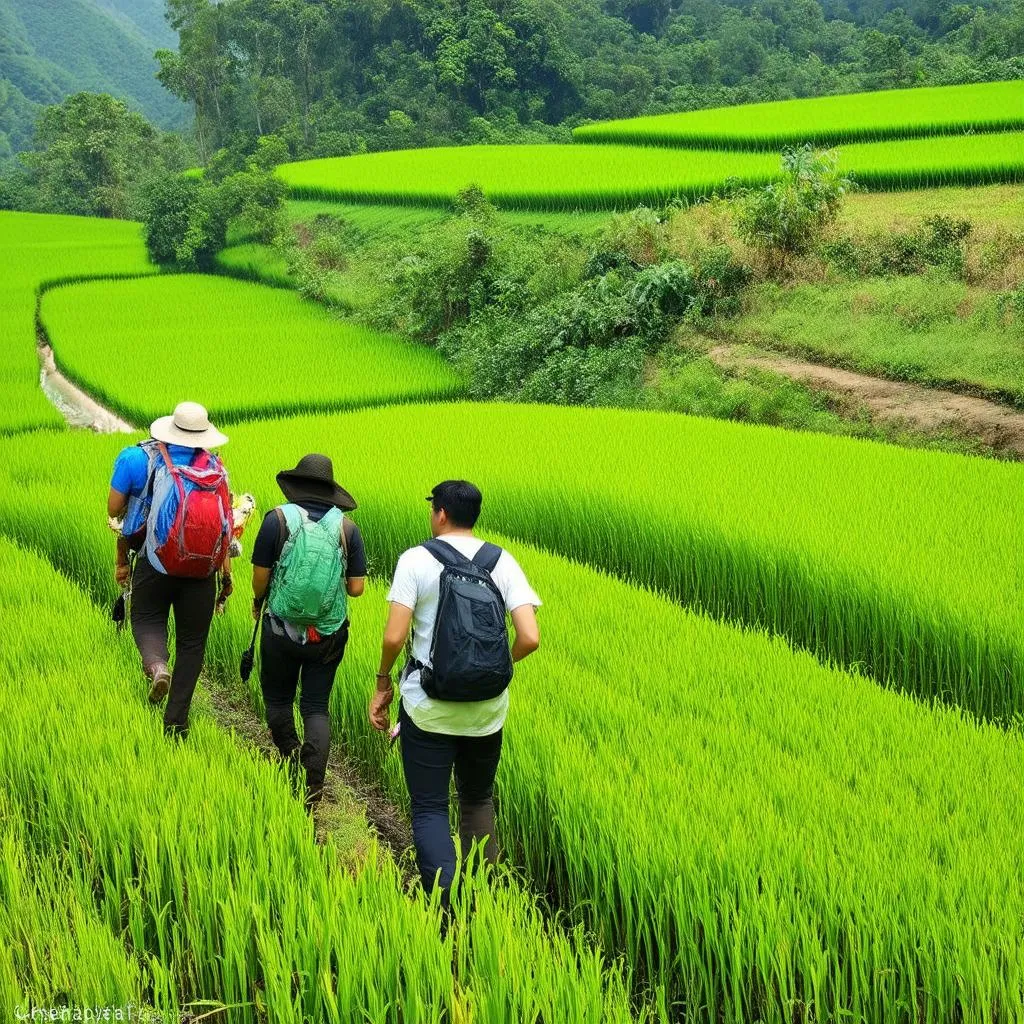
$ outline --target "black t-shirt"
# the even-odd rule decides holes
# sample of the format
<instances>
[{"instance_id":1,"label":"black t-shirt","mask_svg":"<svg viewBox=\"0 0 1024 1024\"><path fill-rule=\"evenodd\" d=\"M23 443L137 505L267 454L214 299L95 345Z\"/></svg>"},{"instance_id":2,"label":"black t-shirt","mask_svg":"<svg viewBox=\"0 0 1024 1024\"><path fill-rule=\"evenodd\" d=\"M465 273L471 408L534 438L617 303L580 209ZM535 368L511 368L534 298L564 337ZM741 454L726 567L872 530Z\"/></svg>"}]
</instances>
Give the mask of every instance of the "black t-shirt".
<instances>
[{"instance_id":1,"label":"black t-shirt","mask_svg":"<svg viewBox=\"0 0 1024 1024\"><path fill-rule=\"evenodd\" d=\"M254 566L269 569L274 567L280 549L283 545L280 521L277 513L273 508L265 516L253 545L251 561ZM344 522L347 545L347 554L346 577L351 578L364 577L367 573L367 563L364 543L358 526L347 517ZM333 506L324 502L303 500L295 503L305 510L312 521L319 521Z\"/></svg>"}]
</instances>

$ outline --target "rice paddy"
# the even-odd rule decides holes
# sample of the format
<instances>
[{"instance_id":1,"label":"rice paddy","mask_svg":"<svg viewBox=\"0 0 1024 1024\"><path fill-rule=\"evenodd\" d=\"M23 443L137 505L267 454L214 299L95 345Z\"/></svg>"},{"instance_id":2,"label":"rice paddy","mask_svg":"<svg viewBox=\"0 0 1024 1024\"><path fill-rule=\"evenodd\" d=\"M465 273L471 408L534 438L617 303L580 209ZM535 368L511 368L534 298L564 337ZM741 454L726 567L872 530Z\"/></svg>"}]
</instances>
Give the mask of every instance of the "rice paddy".
<instances>
[{"instance_id":1,"label":"rice paddy","mask_svg":"<svg viewBox=\"0 0 1024 1024\"><path fill-rule=\"evenodd\" d=\"M64 421L39 388L40 365L35 350L35 311L38 291L57 281L90 277L121 277L155 273L156 269L148 261L138 224L73 217L48 216L0 211L0 318L5 328L0 339L0 384L5 400L0 410L0 435L43 426L58 426Z\"/></svg>"},{"instance_id":2,"label":"rice paddy","mask_svg":"<svg viewBox=\"0 0 1024 1024\"><path fill-rule=\"evenodd\" d=\"M619 145L548 145L544 146L478 146L400 151L306 161L282 165L277 171L296 199L389 204L449 206L464 188L476 184L493 204L510 209L565 210L619 209L643 203L654 204L703 198L732 186L763 184L780 174L777 152ZM938 137L843 145L839 165L866 188L897 189L935 185L961 185L1024 180L1024 132L963 135L954 140Z\"/></svg>"},{"instance_id":3,"label":"rice paddy","mask_svg":"<svg viewBox=\"0 0 1024 1024\"><path fill-rule=\"evenodd\" d=\"M162 415L186 394L202 393L211 416L226 423L281 414L427 399L442 400L459 394L462 384L446 363L428 349L345 322L294 293L217 277L174 275L152 280L93 282L48 290L41 303L41 318L61 370L131 422L143 425ZM83 318L82 310L97 311Z\"/></svg>"},{"instance_id":4,"label":"rice paddy","mask_svg":"<svg viewBox=\"0 0 1024 1024\"><path fill-rule=\"evenodd\" d=\"M460 403L461 382L431 350L356 327L291 293L287 265L240 238L220 259L232 274L272 279L278 288L198 275L54 285L64 278L150 274L136 226L0 214L0 307L16 314L0 363L6 397L0 435L0 634L0 674L0 760L0 1007L133 1003L149 1013L245 1022L796 1024L1016 1024L1024 1013L1024 875L1021 871L1024 680L1024 470L1011 464L657 413ZM444 938L438 912L358 821L320 846L283 773L219 726L200 699L188 743L168 744L148 707L131 640L110 626L112 539L100 513L112 459L128 439L61 430L34 389L34 311L41 290L40 316L63 371L140 426L186 397L201 399L232 437L223 453L236 491L252 491L262 511L280 501L273 475L308 450L332 455L338 479L356 496L371 563L368 595L352 607L352 640L331 699L335 741L398 806L405 800L399 760L365 719L389 574L397 554L427 532L422 493L441 478L469 477L485 491L483 531L516 554L542 599L543 651L517 670L498 785L499 827L509 869L466 879ZM686 199L777 174L780 142L840 142L842 166L872 189L1024 179L1024 95L1018 82L740 108L580 129L578 146L488 147L376 154L283 166L294 221L330 211L356 231L423 231L467 184L525 221L585 225L615 206ZM207 658L208 679L230 688L251 628L243 558L227 614L215 621ZM257 674L238 695L260 711ZM979 380L994 362L979 342Z\"/></svg>"},{"instance_id":5,"label":"rice paddy","mask_svg":"<svg viewBox=\"0 0 1024 1024\"><path fill-rule=\"evenodd\" d=\"M0 1004L12 1008L81 1006L142 1007L177 1018L225 1006L217 1015L228 1021L434 1022L477 1010L492 1021L579 1020L597 1024L634 1020L620 976L593 947L546 927L531 899L516 888L469 883L459 906L460 926L441 941L437 908L406 894L398 870L371 842L357 872L349 870L349 852L312 843L310 820L291 793L285 774L241 746L209 720L197 721L187 744L170 746L141 701L134 652L97 607L39 557L0 537L0 629L20 642L0 646L0 672L19 683L0 693L0 958ZM529 988L516 983L526 964L532 974ZM57 643L51 630L54 621L66 624ZM93 652L83 666L81 650Z\"/></svg>"},{"instance_id":6,"label":"rice paddy","mask_svg":"<svg viewBox=\"0 0 1024 1024\"><path fill-rule=\"evenodd\" d=\"M1019 735L974 722L956 709L931 708L882 689L872 680L823 666L782 641L715 622L597 572L496 536L514 552L545 599L544 629L559 638L549 659L525 664L516 676L501 785L502 841L540 889L559 892L571 918L598 935L605 949L623 952L630 969L648 980L647 1001L669 1018L777 1022L848 1015L855 1020L887 1019L892 1006L916 1005L919 1020L941 1022L960 1012L965 1020L1005 1022L1022 977L1024 882L1016 868L1024 746ZM375 582L365 603L353 609L353 641L333 703L337 732L401 801L399 765L365 720L365 695L354 681L372 675L385 589ZM87 473L62 485L71 507L37 541L59 566L71 550L86 554L75 575L110 598L104 527L84 514L90 495ZM423 533L423 512L414 501L418 468L386 498L360 485L358 518L373 551L395 550ZM239 427L232 470L270 504L275 453L255 450L257 427ZM209 661L212 672L229 677L251 625L242 601L216 627ZM345 436L354 451L365 441L349 415L315 424L322 436ZM263 424L263 438L314 423L290 420ZM7 498L3 520L24 535L25 521ZM66 435L62 463L75 465L80 436ZM378 514L388 507L411 510L409 518ZM43 480L31 492L44 502L50 491ZM15 456L8 472L18 480L22 461ZM492 505L488 522L505 519Z\"/></svg>"},{"instance_id":7,"label":"rice paddy","mask_svg":"<svg viewBox=\"0 0 1024 1024\"><path fill-rule=\"evenodd\" d=\"M954 135L1024 128L1024 81L1013 81L963 85L891 90L770 102L602 122L575 128L574 140L584 143L606 143L764 150L808 142L822 147L856 141L871 141L937 135Z\"/></svg>"}]
</instances>

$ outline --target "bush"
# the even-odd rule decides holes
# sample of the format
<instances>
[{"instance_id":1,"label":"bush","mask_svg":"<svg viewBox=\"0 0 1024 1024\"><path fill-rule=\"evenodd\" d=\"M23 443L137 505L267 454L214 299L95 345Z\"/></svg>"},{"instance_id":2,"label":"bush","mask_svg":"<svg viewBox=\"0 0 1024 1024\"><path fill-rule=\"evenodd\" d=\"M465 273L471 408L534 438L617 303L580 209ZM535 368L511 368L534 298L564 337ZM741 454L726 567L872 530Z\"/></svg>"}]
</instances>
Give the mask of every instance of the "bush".
<instances>
[{"instance_id":1,"label":"bush","mask_svg":"<svg viewBox=\"0 0 1024 1024\"><path fill-rule=\"evenodd\" d=\"M822 231L837 215L843 198L852 186L852 181L838 172L838 156L833 152L816 152L809 144L797 149L786 149L782 156L783 179L760 188L739 190L734 194L737 232L747 244L779 257L783 263L788 256L805 253L820 236Z\"/></svg>"},{"instance_id":2,"label":"bush","mask_svg":"<svg viewBox=\"0 0 1024 1024\"><path fill-rule=\"evenodd\" d=\"M227 220L218 188L207 183L203 179L184 175L177 175L161 179L148 189L144 230L147 249L152 260L162 265L174 265L184 270L212 269L215 254L225 245Z\"/></svg>"},{"instance_id":3,"label":"bush","mask_svg":"<svg viewBox=\"0 0 1024 1024\"><path fill-rule=\"evenodd\" d=\"M934 215L925 219L911 231L877 234L861 241L845 236L822 245L821 252L826 261L843 273L863 275L907 275L923 273L930 268L944 269L954 276L963 277L966 271L967 255L966 242L972 230L970 220Z\"/></svg>"}]
</instances>

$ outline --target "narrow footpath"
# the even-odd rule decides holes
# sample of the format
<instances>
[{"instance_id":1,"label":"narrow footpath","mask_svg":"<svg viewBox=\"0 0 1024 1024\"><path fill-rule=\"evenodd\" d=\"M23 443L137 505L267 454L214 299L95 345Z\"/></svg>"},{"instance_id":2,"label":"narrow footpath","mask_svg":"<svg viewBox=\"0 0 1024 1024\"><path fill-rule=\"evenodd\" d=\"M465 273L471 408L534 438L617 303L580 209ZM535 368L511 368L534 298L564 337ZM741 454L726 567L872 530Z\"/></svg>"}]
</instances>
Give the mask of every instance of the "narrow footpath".
<instances>
[{"instance_id":1,"label":"narrow footpath","mask_svg":"<svg viewBox=\"0 0 1024 1024\"><path fill-rule=\"evenodd\" d=\"M818 364L779 353L747 354L736 346L722 344L712 348L707 355L724 370L752 367L767 370L847 400L867 410L873 419L882 422L898 422L925 432L933 432L947 427L973 437L1001 453L1024 460L1024 412L991 400L911 383L890 380L826 365Z\"/></svg>"}]
</instances>

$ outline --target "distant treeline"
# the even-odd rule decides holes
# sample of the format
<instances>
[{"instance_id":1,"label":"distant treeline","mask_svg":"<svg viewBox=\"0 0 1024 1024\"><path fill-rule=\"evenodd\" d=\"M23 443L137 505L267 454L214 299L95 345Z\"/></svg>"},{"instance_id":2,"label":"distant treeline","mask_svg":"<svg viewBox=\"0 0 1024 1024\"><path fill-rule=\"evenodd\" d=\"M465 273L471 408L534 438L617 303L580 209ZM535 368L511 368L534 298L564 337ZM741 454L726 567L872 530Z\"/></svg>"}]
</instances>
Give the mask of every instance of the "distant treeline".
<instances>
[{"instance_id":1,"label":"distant treeline","mask_svg":"<svg viewBox=\"0 0 1024 1024\"><path fill-rule=\"evenodd\" d=\"M581 121L761 100L924 84L947 84L1024 76L1024 1L996 0L970 5L941 0L839 0L325 0L167 0L168 16L180 39L179 51L159 51L161 82L195 108L198 149L204 160L218 149L251 152L257 137L272 133L284 138L293 156L304 157L453 142L524 141L561 136Z\"/></svg>"}]
</instances>

